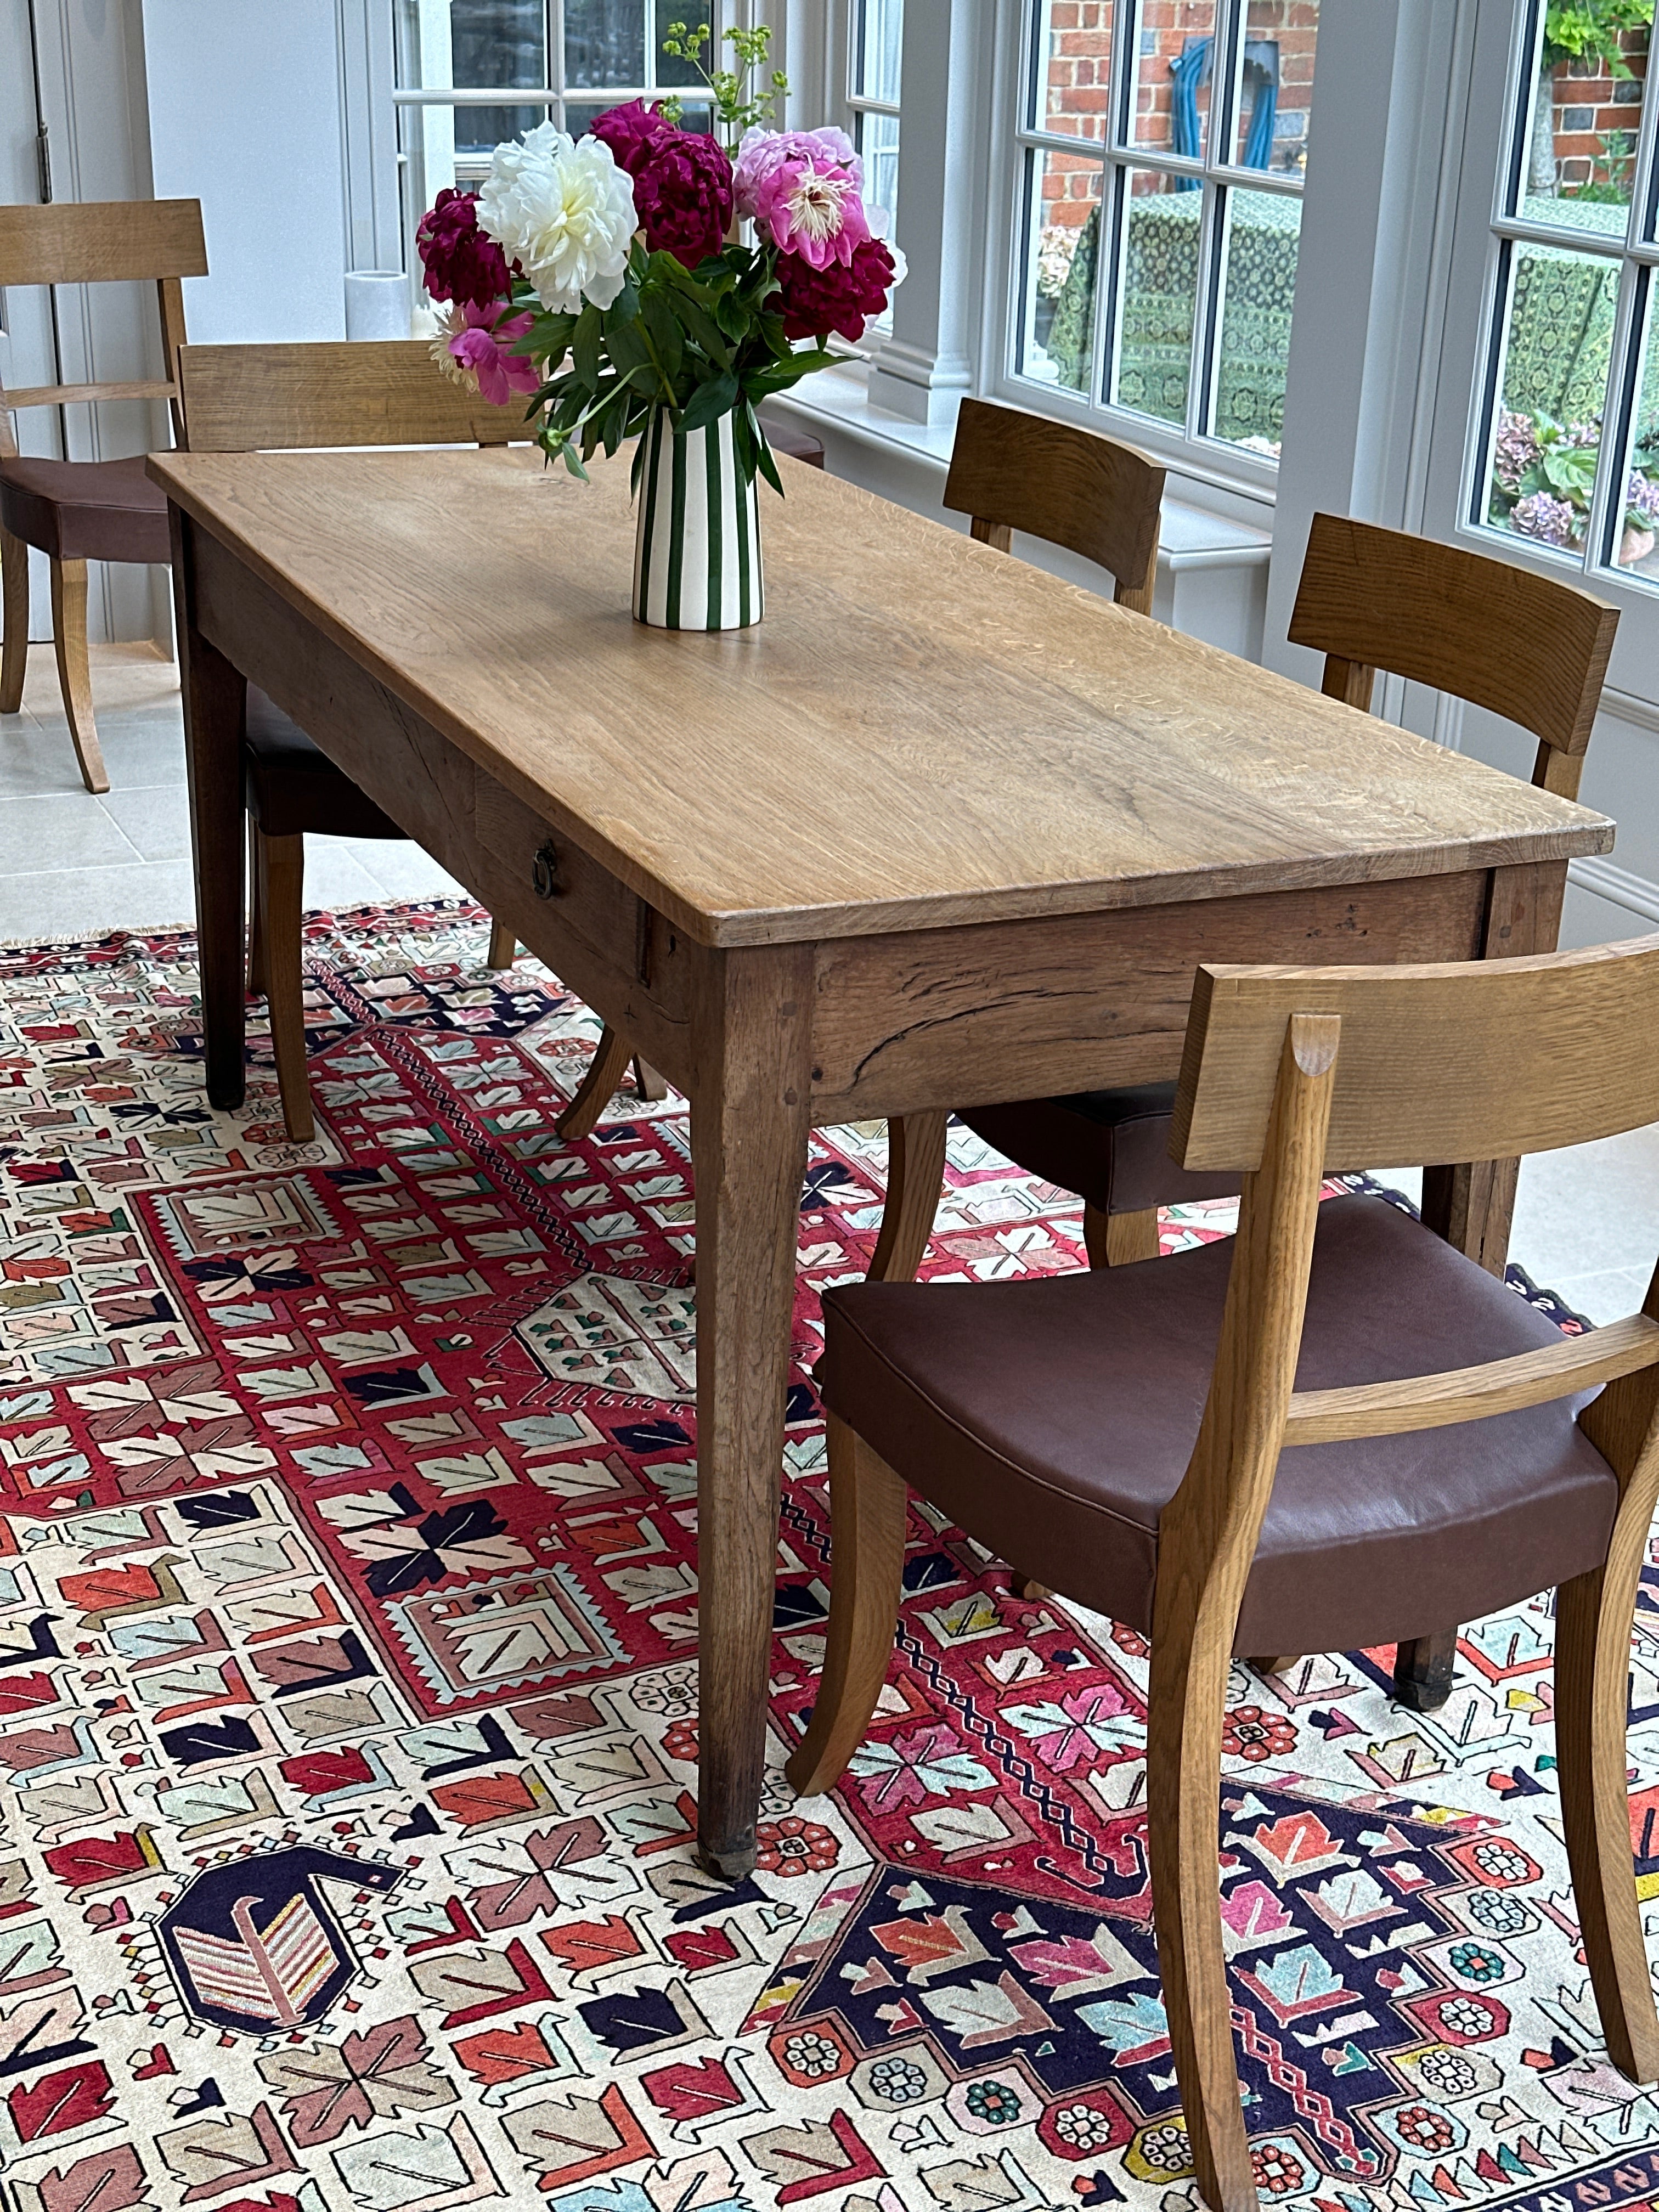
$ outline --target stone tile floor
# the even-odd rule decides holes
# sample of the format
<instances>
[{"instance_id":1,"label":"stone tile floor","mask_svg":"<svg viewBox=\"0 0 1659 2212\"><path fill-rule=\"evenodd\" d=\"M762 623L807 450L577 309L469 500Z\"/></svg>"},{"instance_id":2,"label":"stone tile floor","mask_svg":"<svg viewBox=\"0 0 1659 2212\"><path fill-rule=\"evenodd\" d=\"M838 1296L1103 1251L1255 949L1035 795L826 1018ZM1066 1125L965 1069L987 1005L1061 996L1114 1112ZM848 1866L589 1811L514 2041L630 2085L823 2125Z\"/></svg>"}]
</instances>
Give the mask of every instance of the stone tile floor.
<instances>
[{"instance_id":1,"label":"stone tile floor","mask_svg":"<svg viewBox=\"0 0 1659 2212\"><path fill-rule=\"evenodd\" d=\"M94 799L82 788L63 714L51 647L33 647L21 715L0 720L0 940L188 923L192 915L182 729L176 669L146 647L94 647L93 687L112 790ZM1640 1306L1659 1246L1659 1125L1615 1139L1531 1159L1523 1167L1510 1256L1592 1320L1603 1322ZM321 907L460 893L461 887L414 844L319 837L307 840L307 904ZM1378 1171L1416 1195L1416 1171Z\"/></svg>"}]
</instances>

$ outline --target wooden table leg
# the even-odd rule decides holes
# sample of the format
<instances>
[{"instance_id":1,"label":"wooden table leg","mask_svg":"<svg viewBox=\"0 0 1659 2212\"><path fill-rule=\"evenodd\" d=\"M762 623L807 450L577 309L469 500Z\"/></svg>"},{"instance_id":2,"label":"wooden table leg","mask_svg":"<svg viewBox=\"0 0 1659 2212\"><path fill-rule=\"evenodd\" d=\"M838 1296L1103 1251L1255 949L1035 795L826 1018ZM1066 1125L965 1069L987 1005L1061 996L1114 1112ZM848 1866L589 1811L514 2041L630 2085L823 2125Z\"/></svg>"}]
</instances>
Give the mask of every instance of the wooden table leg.
<instances>
[{"instance_id":1,"label":"wooden table leg","mask_svg":"<svg viewBox=\"0 0 1659 2212\"><path fill-rule=\"evenodd\" d=\"M699 1027L692 1121L696 1226L700 1734L698 1862L708 1871L737 1881L752 1870L763 1775L785 1406L801 1189L805 1174L811 1093L811 947L789 946L713 954Z\"/></svg>"},{"instance_id":2,"label":"wooden table leg","mask_svg":"<svg viewBox=\"0 0 1659 2212\"><path fill-rule=\"evenodd\" d=\"M1504 1273L1520 1165L1516 1160L1425 1167L1422 1211L1424 1221L1447 1241L1501 1279ZM1486 959L1553 951L1558 941L1565 885L1566 863L1553 860L1500 868L1492 871L1482 951Z\"/></svg>"},{"instance_id":3,"label":"wooden table leg","mask_svg":"<svg viewBox=\"0 0 1659 2212\"><path fill-rule=\"evenodd\" d=\"M175 506L170 508L174 598L185 722L208 1097L213 1106L228 1109L240 1105L245 1096L244 834L241 749L246 709L246 678L195 629L191 524Z\"/></svg>"}]
</instances>

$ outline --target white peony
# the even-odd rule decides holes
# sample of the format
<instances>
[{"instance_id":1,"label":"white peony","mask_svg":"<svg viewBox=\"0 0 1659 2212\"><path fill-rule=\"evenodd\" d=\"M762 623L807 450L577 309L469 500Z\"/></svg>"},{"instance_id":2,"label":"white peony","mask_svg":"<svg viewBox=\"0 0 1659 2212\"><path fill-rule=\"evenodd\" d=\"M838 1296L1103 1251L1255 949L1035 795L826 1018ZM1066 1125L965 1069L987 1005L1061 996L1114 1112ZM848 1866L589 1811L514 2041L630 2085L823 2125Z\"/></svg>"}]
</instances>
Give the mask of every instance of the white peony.
<instances>
[{"instance_id":1,"label":"white peony","mask_svg":"<svg viewBox=\"0 0 1659 2212\"><path fill-rule=\"evenodd\" d=\"M544 123L517 141L498 145L477 200L478 227L500 245L510 265L516 262L546 309L579 313L585 301L605 309L622 289L630 242L638 224L630 177L617 167L609 146L593 137L574 140L551 123Z\"/></svg>"}]
</instances>

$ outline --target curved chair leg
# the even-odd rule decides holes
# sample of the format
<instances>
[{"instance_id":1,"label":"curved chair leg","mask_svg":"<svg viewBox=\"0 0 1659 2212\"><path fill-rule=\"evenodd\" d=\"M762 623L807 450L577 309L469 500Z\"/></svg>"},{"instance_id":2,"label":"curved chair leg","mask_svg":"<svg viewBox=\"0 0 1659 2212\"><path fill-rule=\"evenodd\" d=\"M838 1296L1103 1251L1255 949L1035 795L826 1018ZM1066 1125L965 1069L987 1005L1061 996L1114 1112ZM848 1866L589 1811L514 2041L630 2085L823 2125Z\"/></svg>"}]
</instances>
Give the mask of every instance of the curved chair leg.
<instances>
[{"instance_id":1,"label":"curved chair leg","mask_svg":"<svg viewBox=\"0 0 1659 2212\"><path fill-rule=\"evenodd\" d=\"M110 787L96 730L91 690L87 635L87 562L52 560L50 563L54 641L64 708L85 788L94 794L107 791Z\"/></svg>"},{"instance_id":2,"label":"curved chair leg","mask_svg":"<svg viewBox=\"0 0 1659 2212\"><path fill-rule=\"evenodd\" d=\"M1555 1723L1564 1828L1584 1953L1609 2053L1620 2072L1639 2083L1659 2080L1659 2033L1634 1879L1627 1788L1626 1733L1631 1630L1647 1524L1627 1529L1621 1512L1607 1565L1561 1586L1558 1593L1555 1673Z\"/></svg>"},{"instance_id":3,"label":"curved chair leg","mask_svg":"<svg viewBox=\"0 0 1659 2212\"><path fill-rule=\"evenodd\" d=\"M1153 1913L1163 1992L1182 2103L1201 2196L1215 2212L1256 2212L1257 2203L1238 2083L1219 1911L1218 1853L1219 1783L1228 1655L1218 1649L1207 1656L1174 1640L1174 1649L1163 1650L1153 1637L1148 1726L1147 1797Z\"/></svg>"},{"instance_id":4,"label":"curved chair leg","mask_svg":"<svg viewBox=\"0 0 1659 2212\"><path fill-rule=\"evenodd\" d=\"M1393 1692L1396 1702L1413 1711L1431 1713L1445 1705L1453 1687L1459 1629L1455 1627L1397 1645Z\"/></svg>"},{"instance_id":5,"label":"curved chair leg","mask_svg":"<svg viewBox=\"0 0 1659 2212\"><path fill-rule=\"evenodd\" d=\"M632 1058L632 1069L636 1092L642 1102L659 1103L667 1097L669 1086L665 1078L636 1054Z\"/></svg>"},{"instance_id":6,"label":"curved chair leg","mask_svg":"<svg viewBox=\"0 0 1659 2212\"><path fill-rule=\"evenodd\" d=\"M315 1135L307 1066L301 957L303 838L298 836L272 837L256 832L258 900L268 1009L285 1127L291 1143L310 1143Z\"/></svg>"},{"instance_id":7,"label":"curved chair leg","mask_svg":"<svg viewBox=\"0 0 1659 2212\"><path fill-rule=\"evenodd\" d=\"M554 1127L561 1139L571 1143L584 1141L592 1134L606 1105L619 1087L630 1053L626 1038L608 1025L603 1030L587 1073Z\"/></svg>"},{"instance_id":8,"label":"curved chair leg","mask_svg":"<svg viewBox=\"0 0 1659 2212\"><path fill-rule=\"evenodd\" d=\"M831 1413L827 1421L832 1522L831 1602L825 1658L814 1711L806 1735L787 1765L787 1778L799 1796L816 1796L834 1787L864 1737L886 1678L899 1612L906 1530L906 1491L902 1480L860 1437Z\"/></svg>"},{"instance_id":9,"label":"curved chair leg","mask_svg":"<svg viewBox=\"0 0 1659 2212\"><path fill-rule=\"evenodd\" d=\"M1121 1267L1161 1255L1157 1208L1133 1213L1109 1214L1092 1206L1085 1206L1084 1218L1085 1242L1091 1268Z\"/></svg>"},{"instance_id":10,"label":"curved chair leg","mask_svg":"<svg viewBox=\"0 0 1659 2212\"><path fill-rule=\"evenodd\" d=\"M1249 1658L1246 1662L1254 1671L1264 1675L1279 1674L1284 1673L1297 1663L1301 1654L1281 1656L1267 1656Z\"/></svg>"},{"instance_id":11,"label":"curved chair leg","mask_svg":"<svg viewBox=\"0 0 1659 2212\"><path fill-rule=\"evenodd\" d=\"M30 594L27 545L9 532L0 531L0 591L3 591L3 641L0 647L0 714L16 714L21 708L27 664Z\"/></svg>"},{"instance_id":12,"label":"curved chair leg","mask_svg":"<svg viewBox=\"0 0 1659 2212\"><path fill-rule=\"evenodd\" d=\"M890 1155L887 1197L877 1245L866 1279L877 1281L910 1281L915 1278L933 1228L944 1175L949 1115L942 1111L927 1111L895 1119L889 1123Z\"/></svg>"},{"instance_id":13,"label":"curved chair leg","mask_svg":"<svg viewBox=\"0 0 1659 2212\"><path fill-rule=\"evenodd\" d=\"M1011 1594L1018 1599L1029 1602L1036 1602L1049 1597L1053 1593L1049 1587L1024 1574L1017 1568L1011 1571Z\"/></svg>"},{"instance_id":14,"label":"curved chair leg","mask_svg":"<svg viewBox=\"0 0 1659 2212\"><path fill-rule=\"evenodd\" d=\"M516 957L518 941L515 935L507 925L496 920L492 920L485 964L491 969L507 969L513 968Z\"/></svg>"}]
</instances>

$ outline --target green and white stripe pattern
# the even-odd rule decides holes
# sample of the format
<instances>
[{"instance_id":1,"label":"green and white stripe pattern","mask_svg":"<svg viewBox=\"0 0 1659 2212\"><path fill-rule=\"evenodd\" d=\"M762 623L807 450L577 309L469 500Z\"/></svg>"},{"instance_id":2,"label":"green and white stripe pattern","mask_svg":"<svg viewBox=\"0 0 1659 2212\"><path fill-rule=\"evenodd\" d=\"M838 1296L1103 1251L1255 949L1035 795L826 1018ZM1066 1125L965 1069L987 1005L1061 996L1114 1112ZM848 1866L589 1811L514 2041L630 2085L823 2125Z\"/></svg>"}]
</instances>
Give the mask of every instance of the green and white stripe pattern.
<instances>
[{"instance_id":1,"label":"green and white stripe pattern","mask_svg":"<svg viewBox=\"0 0 1659 2212\"><path fill-rule=\"evenodd\" d=\"M705 428L675 432L666 410L659 408L644 430L645 454L638 504L633 606L636 620L665 629L712 630L743 628L760 620L764 605L757 484L744 483L735 453L732 416L727 412Z\"/></svg>"}]
</instances>

